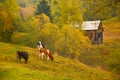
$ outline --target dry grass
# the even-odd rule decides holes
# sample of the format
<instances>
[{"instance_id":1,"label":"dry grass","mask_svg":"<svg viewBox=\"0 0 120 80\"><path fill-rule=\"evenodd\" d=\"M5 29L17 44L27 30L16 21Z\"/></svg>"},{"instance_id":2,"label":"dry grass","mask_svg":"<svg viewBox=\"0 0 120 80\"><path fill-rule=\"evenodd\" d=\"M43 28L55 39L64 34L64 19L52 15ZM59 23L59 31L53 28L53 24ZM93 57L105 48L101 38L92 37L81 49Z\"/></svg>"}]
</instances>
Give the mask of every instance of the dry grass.
<instances>
[{"instance_id":1,"label":"dry grass","mask_svg":"<svg viewBox=\"0 0 120 80\"><path fill-rule=\"evenodd\" d=\"M103 23L104 31L104 41L106 42L110 42L116 39L120 39L120 22L105 22Z\"/></svg>"}]
</instances>

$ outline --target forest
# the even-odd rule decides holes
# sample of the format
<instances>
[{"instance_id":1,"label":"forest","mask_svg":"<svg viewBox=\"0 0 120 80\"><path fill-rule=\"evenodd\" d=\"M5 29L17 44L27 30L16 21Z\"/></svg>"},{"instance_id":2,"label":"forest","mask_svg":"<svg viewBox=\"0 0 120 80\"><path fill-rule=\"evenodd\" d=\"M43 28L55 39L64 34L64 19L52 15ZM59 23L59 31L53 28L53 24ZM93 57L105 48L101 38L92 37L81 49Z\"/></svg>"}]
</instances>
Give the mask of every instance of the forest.
<instances>
[{"instance_id":1,"label":"forest","mask_svg":"<svg viewBox=\"0 0 120 80\"><path fill-rule=\"evenodd\" d=\"M25 46L32 48L37 48L36 46L36 42L39 41L43 42L45 46L45 48L49 49L52 53L57 54L64 57L69 58L73 60L77 60L91 67L97 67L99 66L105 70L107 70L113 73L118 80L120 79L120 40L120 0L0 0L0 42L2 42L16 45ZM102 21L104 29L104 40L103 44L97 45L93 45L87 36L85 36L85 32L81 30L81 28L82 22L87 21L96 21L98 20Z\"/></svg>"}]
</instances>

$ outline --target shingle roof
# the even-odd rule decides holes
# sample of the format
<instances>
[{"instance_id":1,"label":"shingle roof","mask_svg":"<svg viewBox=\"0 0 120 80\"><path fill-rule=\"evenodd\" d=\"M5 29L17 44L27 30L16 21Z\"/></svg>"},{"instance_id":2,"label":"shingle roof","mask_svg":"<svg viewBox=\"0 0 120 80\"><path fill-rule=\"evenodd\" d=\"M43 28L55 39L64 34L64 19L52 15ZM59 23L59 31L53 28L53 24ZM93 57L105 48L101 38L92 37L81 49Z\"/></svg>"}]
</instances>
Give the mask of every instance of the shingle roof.
<instances>
[{"instance_id":1,"label":"shingle roof","mask_svg":"<svg viewBox=\"0 0 120 80\"><path fill-rule=\"evenodd\" d=\"M84 30L97 30L99 26L101 21L86 21L82 23L82 25L81 29Z\"/></svg>"}]
</instances>

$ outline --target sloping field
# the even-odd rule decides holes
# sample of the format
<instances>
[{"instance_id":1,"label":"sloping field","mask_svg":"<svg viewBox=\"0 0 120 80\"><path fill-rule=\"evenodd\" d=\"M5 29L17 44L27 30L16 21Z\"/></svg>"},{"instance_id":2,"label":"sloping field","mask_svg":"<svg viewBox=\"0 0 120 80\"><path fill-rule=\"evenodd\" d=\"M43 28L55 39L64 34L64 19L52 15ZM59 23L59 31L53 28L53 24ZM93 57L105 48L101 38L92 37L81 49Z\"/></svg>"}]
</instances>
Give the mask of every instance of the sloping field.
<instances>
[{"instance_id":1,"label":"sloping field","mask_svg":"<svg viewBox=\"0 0 120 80\"><path fill-rule=\"evenodd\" d=\"M35 49L27 47L15 45L4 43L0 42L0 80L115 80L111 73L104 71L99 68L90 68L87 66L81 63L76 60L70 60L70 59L59 56L56 54L54 54L55 61L54 59L53 63L52 61L42 61L38 59L38 55L37 49ZM15 54L17 50L23 50L28 51L29 55L29 60L28 64L25 64L23 59L21 63L16 63L16 54Z\"/></svg>"}]
</instances>

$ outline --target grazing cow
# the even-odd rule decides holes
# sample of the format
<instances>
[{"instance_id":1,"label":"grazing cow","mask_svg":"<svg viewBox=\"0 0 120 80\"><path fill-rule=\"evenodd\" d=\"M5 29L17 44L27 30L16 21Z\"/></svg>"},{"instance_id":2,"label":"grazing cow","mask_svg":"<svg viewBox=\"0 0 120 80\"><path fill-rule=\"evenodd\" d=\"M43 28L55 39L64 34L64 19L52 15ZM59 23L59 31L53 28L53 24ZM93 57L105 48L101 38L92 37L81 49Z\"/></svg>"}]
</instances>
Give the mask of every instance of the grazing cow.
<instances>
[{"instance_id":1,"label":"grazing cow","mask_svg":"<svg viewBox=\"0 0 120 80\"><path fill-rule=\"evenodd\" d=\"M51 53L47 50L43 48L39 48L39 52L42 54L39 54L39 59L41 55L41 59L43 60L43 57L46 55L47 56L47 60L48 62L50 58L53 62L53 58L54 59Z\"/></svg>"},{"instance_id":2,"label":"grazing cow","mask_svg":"<svg viewBox=\"0 0 120 80\"><path fill-rule=\"evenodd\" d=\"M28 53L25 51L17 51L16 56L17 54L17 64L19 60L19 62L21 62L21 58L23 58L25 61L26 64L28 61Z\"/></svg>"},{"instance_id":3,"label":"grazing cow","mask_svg":"<svg viewBox=\"0 0 120 80\"><path fill-rule=\"evenodd\" d=\"M44 50L43 49L47 51L48 54L49 52L49 50L46 50L43 43L40 41L37 42L37 46L39 53L39 59L41 57L42 61L43 59L43 58L45 55L49 56L43 52L40 51L40 49ZM49 57L46 59L49 60ZM52 57L51 60L53 60Z\"/></svg>"}]
</instances>

